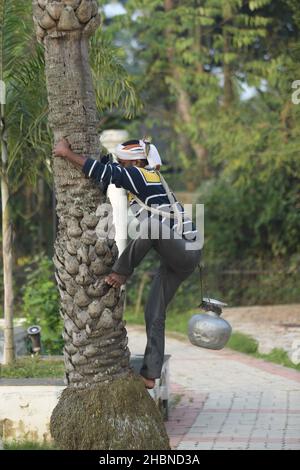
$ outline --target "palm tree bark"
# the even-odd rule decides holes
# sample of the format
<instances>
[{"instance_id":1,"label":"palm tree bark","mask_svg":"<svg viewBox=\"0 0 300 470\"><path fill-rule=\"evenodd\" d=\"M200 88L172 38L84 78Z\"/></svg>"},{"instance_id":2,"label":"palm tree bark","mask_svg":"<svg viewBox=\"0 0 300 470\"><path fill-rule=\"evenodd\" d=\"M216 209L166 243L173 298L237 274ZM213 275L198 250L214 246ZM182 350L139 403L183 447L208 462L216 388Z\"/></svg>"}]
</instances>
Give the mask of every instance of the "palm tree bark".
<instances>
[{"instance_id":1,"label":"palm tree bark","mask_svg":"<svg viewBox=\"0 0 300 470\"><path fill-rule=\"evenodd\" d=\"M55 274L61 299L60 312L64 319L64 354L67 388L63 393L51 417L51 432L58 446L65 449L165 449L169 447L167 435L160 415L144 386L143 381L132 373L129 362L130 354L125 323L122 318L124 299L119 290L109 287L104 280L118 254L115 241L108 238L107 228L111 217L111 207L101 189L84 177L83 173L64 159L56 158L52 164L57 202L58 227L53 259L56 270ZM56 141L65 136L70 142L72 150L87 157L99 157L99 138L96 127L97 121L96 103L88 59L88 40L100 23L96 0L65 0L61 2L41 0L33 2L34 21L38 38L45 46L46 79L49 105L49 121Z\"/></svg>"}]
</instances>

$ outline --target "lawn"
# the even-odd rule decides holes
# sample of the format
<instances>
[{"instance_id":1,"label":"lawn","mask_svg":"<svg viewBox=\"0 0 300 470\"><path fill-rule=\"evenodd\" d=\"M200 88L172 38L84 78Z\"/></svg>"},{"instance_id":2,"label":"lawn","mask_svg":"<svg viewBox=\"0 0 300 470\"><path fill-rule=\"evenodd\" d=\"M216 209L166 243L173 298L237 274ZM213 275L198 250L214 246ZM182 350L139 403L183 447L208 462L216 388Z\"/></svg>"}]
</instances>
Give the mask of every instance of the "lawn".
<instances>
[{"instance_id":1,"label":"lawn","mask_svg":"<svg viewBox=\"0 0 300 470\"><path fill-rule=\"evenodd\" d=\"M15 364L8 366L0 365L0 378L48 378L55 377L53 378L63 377L64 373L64 365L63 360L57 359L47 359L36 357L23 357L16 360Z\"/></svg>"},{"instance_id":2,"label":"lawn","mask_svg":"<svg viewBox=\"0 0 300 470\"><path fill-rule=\"evenodd\" d=\"M55 444L47 443L41 443L29 441L23 440L25 441L19 441L5 442L3 448L4 446L4 450L53 450L57 450L54 445Z\"/></svg>"}]
</instances>

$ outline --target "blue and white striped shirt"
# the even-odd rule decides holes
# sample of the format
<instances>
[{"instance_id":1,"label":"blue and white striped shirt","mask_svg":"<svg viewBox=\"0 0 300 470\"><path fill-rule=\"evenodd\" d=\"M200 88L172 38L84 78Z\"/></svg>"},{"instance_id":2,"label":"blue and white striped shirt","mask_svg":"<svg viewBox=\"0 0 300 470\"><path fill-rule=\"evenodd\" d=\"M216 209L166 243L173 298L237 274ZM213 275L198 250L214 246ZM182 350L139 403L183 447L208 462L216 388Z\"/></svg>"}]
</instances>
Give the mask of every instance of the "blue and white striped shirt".
<instances>
[{"instance_id":1,"label":"blue and white striped shirt","mask_svg":"<svg viewBox=\"0 0 300 470\"><path fill-rule=\"evenodd\" d=\"M176 228L176 219L167 220L162 216L156 216L152 214L136 202L133 197L135 195L147 205L155 207L165 212L173 212L167 195L164 187L161 182L159 174L154 170L134 166L125 168L117 163L104 163L94 159L88 158L84 164L82 170L86 177L91 178L105 189L112 183L129 191L129 201L132 212L140 222L145 216L152 217L157 217L163 223L168 223L173 230ZM182 234L185 239L195 240L197 232L193 223L184 210L183 206L177 201L175 196L172 192L180 210L183 215L183 229Z\"/></svg>"}]
</instances>

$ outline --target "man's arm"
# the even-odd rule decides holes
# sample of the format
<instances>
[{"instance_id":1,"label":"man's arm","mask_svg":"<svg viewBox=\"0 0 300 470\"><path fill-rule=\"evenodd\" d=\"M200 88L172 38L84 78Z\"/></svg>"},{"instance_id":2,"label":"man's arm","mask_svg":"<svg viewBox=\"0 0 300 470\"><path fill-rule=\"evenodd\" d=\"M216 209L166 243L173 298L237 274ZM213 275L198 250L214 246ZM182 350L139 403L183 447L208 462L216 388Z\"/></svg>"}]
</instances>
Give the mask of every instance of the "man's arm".
<instances>
[{"instance_id":1,"label":"man's arm","mask_svg":"<svg viewBox=\"0 0 300 470\"><path fill-rule=\"evenodd\" d=\"M62 157L81 168L82 168L87 159L87 158L81 155L75 153L71 150L69 142L65 139L61 139L55 146L53 151L53 155L57 157Z\"/></svg>"},{"instance_id":2,"label":"man's arm","mask_svg":"<svg viewBox=\"0 0 300 470\"><path fill-rule=\"evenodd\" d=\"M126 169L115 163L103 163L91 158L87 158L81 155L76 154L70 149L70 145L66 139L63 139L54 146L53 155L57 157L62 157L70 161L81 168L86 177L91 178L99 184L106 188L111 183L115 184L117 187L121 187L135 194L139 194L139 189L138 187L142 182L140 173L137 168L133 167Z\"/></svg>"},{"instance_id":3,"label":"man's arm","mask_svg":"<svg viewBox=\"0 0 300 470\"><path fill-rule=\"evenodd\" d=\"M82 168L87 159L87 158L81 155L75 153L70 149L67 153L65 157L65 159L66 159L72 163Z\"/></svg>"}]
</instances>

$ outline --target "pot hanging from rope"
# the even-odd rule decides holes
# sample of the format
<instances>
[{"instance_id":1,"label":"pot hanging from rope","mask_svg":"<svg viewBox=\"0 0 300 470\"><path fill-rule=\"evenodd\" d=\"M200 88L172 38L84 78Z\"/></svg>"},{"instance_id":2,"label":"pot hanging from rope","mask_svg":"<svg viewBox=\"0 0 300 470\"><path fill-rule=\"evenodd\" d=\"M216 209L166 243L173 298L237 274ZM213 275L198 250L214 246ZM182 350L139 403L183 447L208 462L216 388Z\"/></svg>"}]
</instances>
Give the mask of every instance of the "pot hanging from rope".
<instances>
[{"instance_id":1,"label":"pot hanging from rope","mask_svg":"<svg viewBox=\"0 0 300 470\"><path fill-rule=\"evenodd\" d=\"M229 340L232 330L231 325L224 319L220 317L222 313L222 307L226 306L227 304L208 297L203 298L202 266L199 264L200 275L201 297L201 302L199 306L203 312L201 312L192 316L188 324L188 335L189 339L193 345L204 348L218 350L223 348Z\"/></svg>"}]
</instances>

